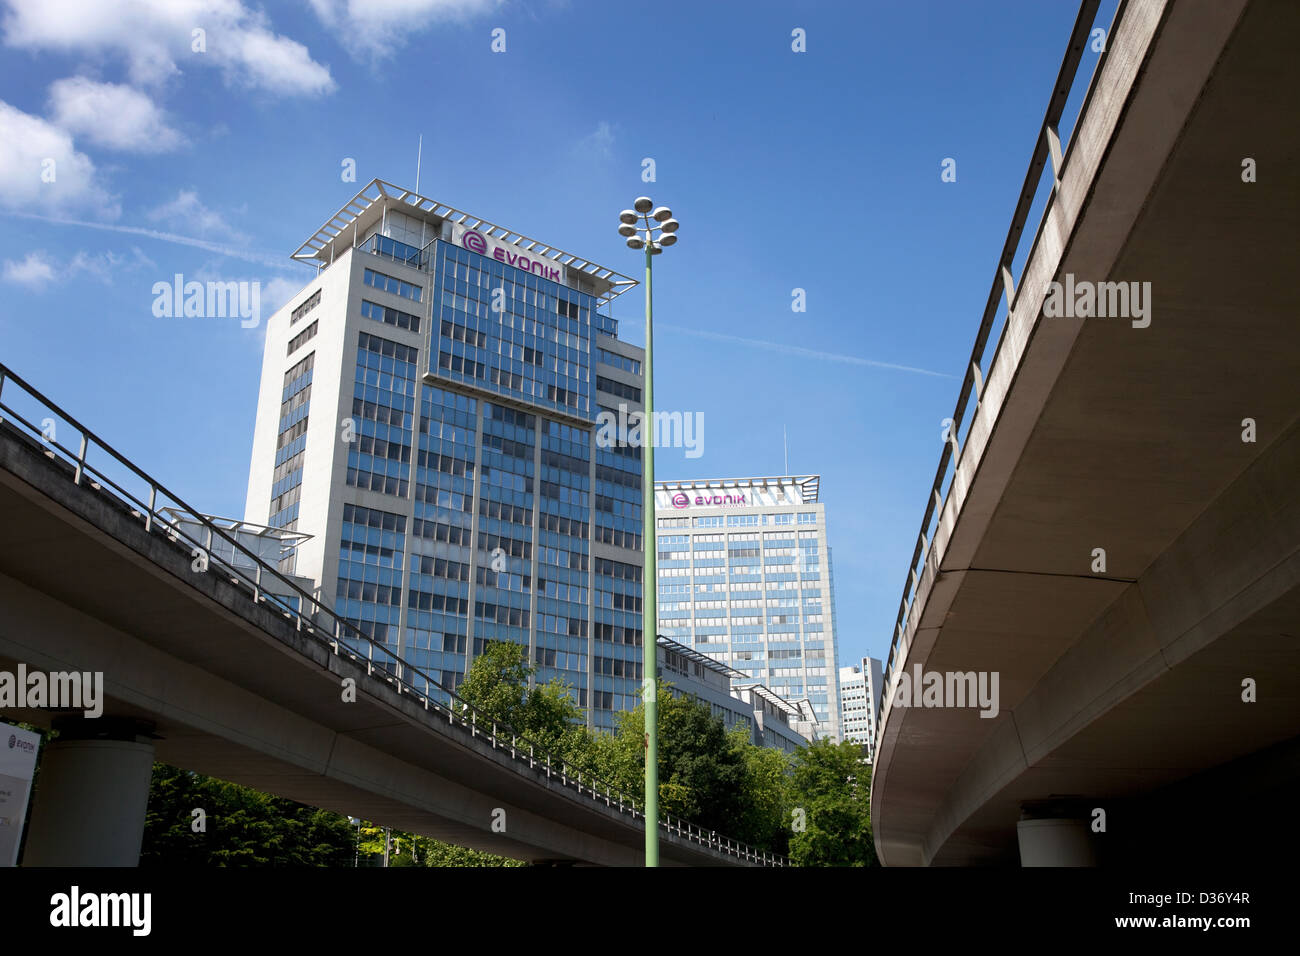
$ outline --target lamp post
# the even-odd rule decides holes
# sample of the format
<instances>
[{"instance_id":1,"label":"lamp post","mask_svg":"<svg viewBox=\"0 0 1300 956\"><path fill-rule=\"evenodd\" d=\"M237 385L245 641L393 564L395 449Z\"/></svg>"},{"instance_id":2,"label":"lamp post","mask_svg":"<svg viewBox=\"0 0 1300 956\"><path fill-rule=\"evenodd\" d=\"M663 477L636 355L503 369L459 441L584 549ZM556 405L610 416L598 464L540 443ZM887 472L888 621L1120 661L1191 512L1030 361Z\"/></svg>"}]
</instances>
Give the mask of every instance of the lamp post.
<instances>
[{"instance_id":1,"label":"lamp post","mask_svg":"<svg viewBox=\"0 0 1300 956\"><path fill-rule=\"evenodd\" d=\"M667 206L655 207L651 199L643 196L636 199L632 208L620 212L619 234L625 237L628 248L645 250L646 288L646 316L644 374L644 409L641 425L643 456L643 698L645 717L645 858L647 867L657 867L659 861L657 735L657 626L656 531L654 485L653 402L652 257L677 241L678 223Z\"/></svg>"}]
</instances>

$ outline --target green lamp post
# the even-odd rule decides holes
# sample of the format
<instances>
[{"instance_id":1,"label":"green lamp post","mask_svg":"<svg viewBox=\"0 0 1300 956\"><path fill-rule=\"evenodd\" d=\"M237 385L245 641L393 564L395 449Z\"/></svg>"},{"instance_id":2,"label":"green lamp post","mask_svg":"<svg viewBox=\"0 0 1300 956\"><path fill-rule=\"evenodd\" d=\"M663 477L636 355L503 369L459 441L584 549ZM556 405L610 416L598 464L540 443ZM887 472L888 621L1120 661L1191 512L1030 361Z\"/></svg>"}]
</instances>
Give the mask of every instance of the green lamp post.
<instances>
[{"instance_id":1,"label":"green lamp post","mask_svg":"<svg viewBox=\"0 0 1300 956\"><path fill-rule=\"evenodd\" d=\"M645 866L657 868L659 859L656 672L657 668L657 597L656 556L657 546L655 510L653 426L653 341L652 258L677 241L678 224L668 207L655 207L650 197L638 197L630 209L621 211L618 232L625 237L628 248L645 250L646 321L644 371L644 411L642 421L643 451L643 699L645 714Z\"/></svg>"}]
</instances>

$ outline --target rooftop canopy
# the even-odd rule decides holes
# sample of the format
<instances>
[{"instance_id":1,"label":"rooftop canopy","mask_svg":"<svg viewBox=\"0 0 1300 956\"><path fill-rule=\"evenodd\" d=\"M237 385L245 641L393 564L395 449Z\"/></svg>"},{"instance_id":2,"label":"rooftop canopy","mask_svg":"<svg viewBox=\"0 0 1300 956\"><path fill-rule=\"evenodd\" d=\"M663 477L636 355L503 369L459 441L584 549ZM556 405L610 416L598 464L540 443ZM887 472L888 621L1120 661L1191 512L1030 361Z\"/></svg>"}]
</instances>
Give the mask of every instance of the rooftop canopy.
<instances>
[{"instance_id":1,"label":"rooftop canopy","mask_svg":"<svg viewBox=\"0 0 1300 956\"><path fill-rule=\"evenodd\" d=\"M382 219L386 209L423 219L436 227L445 221L479 231L499 241L517 245L538 257L549 259L567 267L571 276L578 275L593 288L599 303L603 306L620 294L637 285L636 280L512 230L376 178L364 187L292 254L293 259L320 267L331 265L340 243L351 246L376 222Z\"/></svg>"}]
</instances>

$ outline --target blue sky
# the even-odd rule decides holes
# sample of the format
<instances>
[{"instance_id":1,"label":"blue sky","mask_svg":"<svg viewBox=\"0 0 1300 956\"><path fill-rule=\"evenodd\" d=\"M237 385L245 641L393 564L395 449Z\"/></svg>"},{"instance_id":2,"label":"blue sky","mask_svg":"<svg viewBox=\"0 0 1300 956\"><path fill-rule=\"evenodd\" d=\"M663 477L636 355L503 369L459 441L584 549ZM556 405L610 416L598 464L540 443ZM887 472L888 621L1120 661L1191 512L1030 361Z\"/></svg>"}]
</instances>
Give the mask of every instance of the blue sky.
<instances>
[{"instance_id":1,"label":"blue sky","mask_svg":"<svg viewBox=\"0 0 1300 956\"><path fill-rule=\"evenodd\" d=\"M417 136L424 135L420 192L636 277L643 261L616 236L617 213L643 192L674 209L682 241L656 260L656 406L704 413L703 457L665 448L655 458L661 479L782 474L782 426L789 430L789 472L821 474L835 564L840 662L886 654L904 577L941 449L941 420L951 414L1021 183L1078 6L1068 0L1004 2L493 2L485 0L301 0L255 6L247 0L0 0L0 359L197 507L221 515L242 516L264 332L233 319L155 318L152 285L172 278L260 281L267 315L314 274L287 257L366 182L376 177L414 188ZM614 303L622 338L644 344L641 289ZM943 159L956 159L956 182L940 181ZM791 50L793 29L806 30L806 53ZM793 289L805 289L806 312L791 311ZM655 160L656 182L641 181L644 158ZM341 180L344 160L356 160L356 183ZM492 52L493 30L505 30L505 52ZM55 182L41 180L48 159L54 159Z\"/></svg>"}]
</instances>

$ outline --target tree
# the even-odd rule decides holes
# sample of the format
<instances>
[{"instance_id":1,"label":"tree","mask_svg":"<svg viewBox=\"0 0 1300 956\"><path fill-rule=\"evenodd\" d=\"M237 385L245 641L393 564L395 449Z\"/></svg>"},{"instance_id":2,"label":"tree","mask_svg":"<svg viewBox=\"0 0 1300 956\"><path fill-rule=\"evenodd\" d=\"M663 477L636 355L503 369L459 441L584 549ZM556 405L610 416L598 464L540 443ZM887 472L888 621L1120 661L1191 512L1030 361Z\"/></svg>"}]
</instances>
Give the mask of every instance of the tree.
<instances>
[{"instance_id":1,"label":"tree","mask_svg":"<svg viewBox=\"0 0 1300 956\"><path fill-rule=\"evenodd\" d=\"M791 808L802 809L806 828L790 837L790 856L793 863L802 866L877 866L869 813L870 765L861 761L861 747L852 743L833 744L823 739L797 751L790 787Z\"/></svg>"},{"instance_id":2,"label":"tree","mask_svg":"<svg viewBox=\"0 0 1300 956\"><path fill-rule=\"evenodd\" d=\"M389 840L389 867L514 867L527 865L522 861L454 845L422 836L362 823L360 830L359 853L367 857L380 858L373 863L367 859L367 865L378 865L384 853L386 832Z\"/></svg>"},{"instance_id":3,"label":"tree","mask_svg":"<svg viewBox=\"0 0 1300 956\"><path fill-rule=\"evenodd\" d=\"M746 761L729 736L720 717L713 716L708 707L691 698L672 694L662 678L658 683L658 719L659 792L661 812L681 817L699 826L736 837L736 820L744 816L746 793ZM633 797L644 793L644 703L634 710L620 714L617 733L597 737L592 750L597 773Z\"/></svg>"},{"instance_id":4,"label":"tree","mask_svg":"<svg viewBox=\"0 0 1300 956\"><path fill-rule=\"evenodd\" d=\"M734 746L739 750L745 767L744 808L736 823L735 837L754 846L783 855L788 853L791 818L789 811L792 756L774 748L756 746L742 727L732 731Z\"/></svg>"},{"instance_id":5,"label":"tree","mask_svg":"<svg viewBox=\"0 0 1300 956\"><path fill-rule=\"evenodd\" d=\"M155 763L141 855L141 866L349 866L353 864L354 831L345 817L165 764Z\"/></svg>"},{"instance_id":6,"label":"tree","mask_svg":"<svg viewBox=\"0 0 1300 956\"><path fill-rule=\"evenodd\" d=\"M557 679L529 688L529 682L536 670L527 664L527 648L511 641L492 641L473 661L457 692L480 716L498 721L527 738L543 751L579 763L586 757L590 746L590 736L586 729L582 710L574 703L570 685Z\"/></svg>"}]
</instances>

